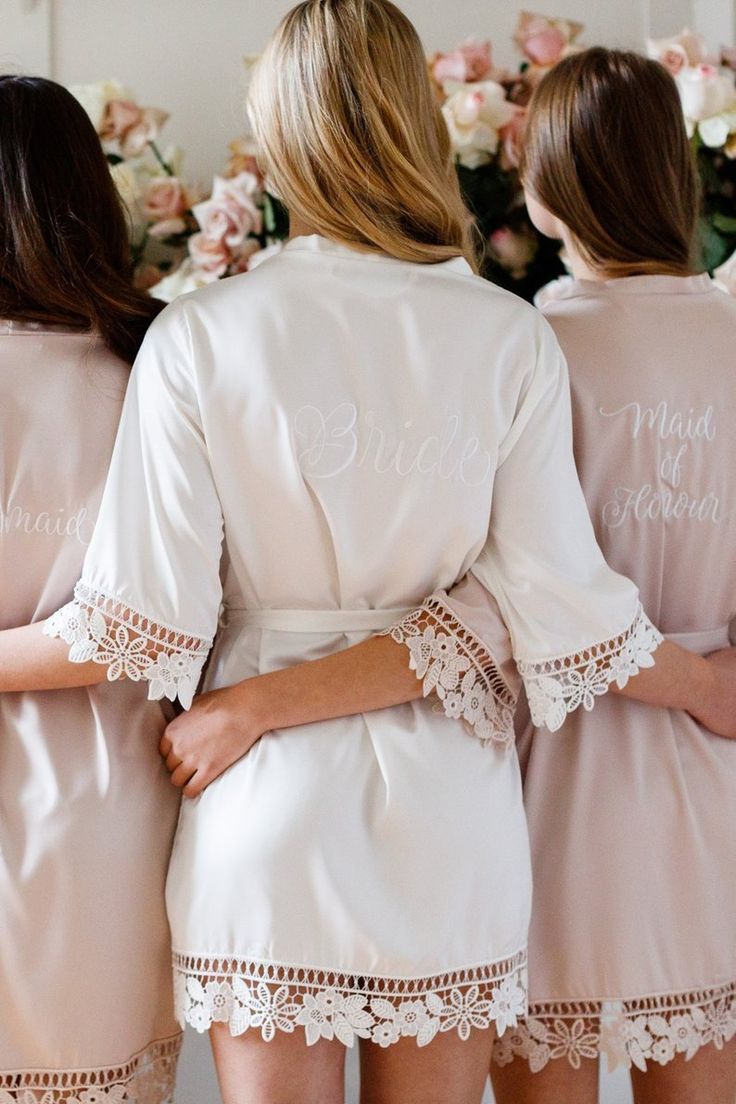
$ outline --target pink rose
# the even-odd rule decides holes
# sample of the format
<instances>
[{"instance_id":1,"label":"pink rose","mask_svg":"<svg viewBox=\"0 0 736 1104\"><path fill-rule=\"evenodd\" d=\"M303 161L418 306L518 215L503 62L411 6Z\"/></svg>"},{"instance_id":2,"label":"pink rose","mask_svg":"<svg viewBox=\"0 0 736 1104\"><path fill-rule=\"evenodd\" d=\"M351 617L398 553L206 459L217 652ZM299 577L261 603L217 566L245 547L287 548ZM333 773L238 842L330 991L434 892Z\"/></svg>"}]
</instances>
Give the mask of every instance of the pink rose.
<instances>
[{"instance_id":1,"label":"pink rose","mask_svg":"<svg viewBox=\"0 0 736 1104\"><path fill-rule=\"evenodd\" d=\"M524 276L537 251L537 242L531 233L522 231L515 231L508 227L502 227L493 232L489 239L489 245L492 253L497 262L515 278L520 278Z\"/></svg>"},{"instance_id":2,"label":"pink rose","mask_svg":"<svg viewBox=\"0 0 736 1104\"><path fill-rule=\"evenodd\" d=\"M691 33L688 29L684 29L678 35L659 40L647 39L647 52L649 57L660 62L671 74L677 76L685 67L695 67L701 64L705 59L706 54L704 41L701 37Z\"/></svg>"},{"instance_id":3,"label":"pink rose","mask_svg":"<svg viewBox=\"0 0 736 1104\"><path fill-rule=\"evenodd\" d=\"M188 207L188 199L181 181L177 177L159 176L152 179L146 188L143 195L143 210L147 218L154 222L179 218L184 214Z\"/></svg>"},{"instance_id":4,"label":"pink rose","mask_svg":"<svg viewBox=\"0 0 736 1104\"><path fill-rule=\"evenodd\" d=\"M107 104L100 137L104 140L117 140L120 144L121 152L125 158L140 156L148 143L154 141L164 123L168 118L168 113L156 108L142 108L133 101L114 100Z\"/></svg>"},{"instance_id":5,"label":"pink rose","mask_svg":"<svg viewBox=\"0 0 736 1104\"><path fill-rule=\"evenodd\" d=\"M561 19L551 19L543 15L529 12L521 12L514 37L524 54L532 64L545 68L553 65L571 50L575 41L584 28L581 24Z\"/></svg>"},{"instance_id":6,"label":"pink rose","mask_svg":"<svg viewBox=\"0 0 736 1104\"><path fill-rule=\"evenodd\" d=\"M518 107L517 112L511 122L501 129L500 133L502 153L502 168L506 170L519 168L522 149L523 137L527 119L527 108Z\"/></svg>"},{"instance_id":7,"label":"pink rose","mask_svg":"<svg viewBox=\"0 0 736 1104\"><path fill-rule=\"evenodd\" d=\"M251 174L258 182L259 188L263 187L264 179L257 158L257 150L253 141L246 138L239 138L229 143L229 149L231 153L224 175L228 178L234 178L244 172Z\"/></svg>"},{"instance_id":8,"label":"pink rose","mask_svg":"<svg viewBox=\"0 0 736 1104\"><path fill-rule=\"evenodd\" d=\"M229 275L235 275L248 271L251 266L251 258L262 249L258 240L254 238L250 238L245 240L233 255L229 268Z\"/></svg>"},{"instance_id":9,"label":"pink rose","mask_svg":"<svg viewBox=\"0 0 736 1104\"><path fill-rule=\"evenodd\" d=\"M233 248L240 246L249 235L261 233L262 226L262 215L254 200L258 192L258 182L256 177L248 173L241 173L232 178L215 177L212 198L194 206L192 210L203 232L208 238L224 241L227 246Z\"/></svg>"},{"instance_id":10,"label":"pink rose","mask_svg":"<svg viewBox=\"0 0 736 1104\"><path fill-rule=\"evenodd\" d=\"M481 43L470 40L451 53L437 55L431 66L432 75L437 83L441 85L446 81L469 82L477 82L488 76L492 71L491 43L487 41Z\"/></svg>"},{"instance_id":11,"label":"pink rose","mask_svg":"<svg viewBox=\"0 0 736 1104\"><path fill-rule=\"evenodd\" d=\"M204 278L207 282L216 280L225 275L232 256L230 250L224 240L208 237L205 233L201 232L191 236L188 243L188 250L198 274Z\"/></svg>"}]
</instances>

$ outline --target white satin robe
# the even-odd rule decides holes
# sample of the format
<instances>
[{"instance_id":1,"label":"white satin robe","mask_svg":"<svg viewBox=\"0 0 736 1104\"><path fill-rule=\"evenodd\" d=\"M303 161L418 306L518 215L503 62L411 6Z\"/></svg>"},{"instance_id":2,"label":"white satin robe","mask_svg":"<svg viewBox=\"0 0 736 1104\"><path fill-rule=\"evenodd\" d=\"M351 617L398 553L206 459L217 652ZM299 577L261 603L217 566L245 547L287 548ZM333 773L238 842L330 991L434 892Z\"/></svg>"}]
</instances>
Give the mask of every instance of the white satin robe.
<instances>
[{"instance_id":1,"label":"white satin robe","mask_svg":"<svg viewBox=\"0 0 736 1104\"><path fill-rule=\"evenodd\" d=\"M530 306L474 276L463 259L424 266L360 252L315 237L295 240L257 270L180 298L153 324L134 369L109 480L75 603L53 618L48 630L68 639L73 659L95 658L149 681L151 695L190 699L214 639L206 689L331 652L395 624L422 676L440 689L449 719L426 702L269 734L195 800L183 804L168 882L179 1017L200 1030L225 1021L233 1033L305 1030L307 1038L369 1039L386 1046L407 1035L426 1045L438 1031L514 1025L525 1007L525 961L531 887L518 764L509 746L510 691L478 661L479 645L440 595L418 614L408 614L427 595L453 586L472 566L494 586L530 684L547 702L552 688L571 703L570 674L580 667L580 649L612 641L616 657L657 638L640 614L636 587L607 568L596 545L572 461L567 372L552 332Z\"/></svg>"}]
</instances>

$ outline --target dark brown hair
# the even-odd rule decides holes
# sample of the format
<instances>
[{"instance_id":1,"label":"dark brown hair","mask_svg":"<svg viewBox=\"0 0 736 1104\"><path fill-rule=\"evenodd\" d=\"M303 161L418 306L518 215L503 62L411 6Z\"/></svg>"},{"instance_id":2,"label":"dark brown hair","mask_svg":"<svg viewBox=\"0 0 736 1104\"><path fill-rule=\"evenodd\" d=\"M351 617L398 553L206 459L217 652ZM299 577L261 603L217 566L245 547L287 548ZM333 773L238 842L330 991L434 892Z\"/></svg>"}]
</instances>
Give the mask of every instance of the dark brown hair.
<instances>
[{"instance_id":1,"label":"dark brown hair","mask_svg":"<svg viewBox=\"0 0 736 1104\"><path fill-rule=\"evenodd\" d=\"M0 75L0 317L23 321L35 321L99 332L109 349L131 363L150 323L163 305L133 287L126 217L97 134L84 109L64 87L43 78Z\"/></svg>"},{"instance_id":2,"label":"dark brown hair","mask_svg":"<svg viewBox=\"0 0 736 1104\"><path fill-rule=\"evenodd\" d=\"M697 178L676 84L662 65L634 53L594 48L565 58L543 78L531 99L521 172L525 188L568 227L577 248L592 268L612 277L659 272L687 275L695 269L694 246L699 200Z\"/></svg>"}]
</instances>

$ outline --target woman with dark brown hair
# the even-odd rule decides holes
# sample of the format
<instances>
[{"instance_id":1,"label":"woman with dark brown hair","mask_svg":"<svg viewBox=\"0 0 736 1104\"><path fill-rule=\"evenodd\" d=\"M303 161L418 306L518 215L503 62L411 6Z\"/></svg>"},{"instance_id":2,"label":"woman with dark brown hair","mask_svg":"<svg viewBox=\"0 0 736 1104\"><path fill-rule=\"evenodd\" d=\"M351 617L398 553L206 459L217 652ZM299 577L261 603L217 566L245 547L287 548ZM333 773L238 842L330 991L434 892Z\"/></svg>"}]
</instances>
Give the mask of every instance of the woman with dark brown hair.
<instances>
[{"instance_id":1,"label":"woman with dark brown hair","mask_svg":"<svg viewBox=\"0 0 736 1104\"><path fill-rule=\"evenodd\" d=\"M702 654L727 645L736 612L736 454L733 431L736 420L736 304L701 271L695 244L698 190L678 93L665 68L634 54L594 49L565 60L541 81L531 105L522 173L531 215L540 231L566 243L574 278L541 303L570 365L576 463L599 543L610 565L637 582L645 610L668 638ZM631 1069L636 1104L733 1104L736 1094L736 847L732 828L736 797L736 742L716 739L690 715L607 695L592 714L578 710L554 739L530 725L519 739L533 858L534 900L530 938L530 1018L497 1044L494 1083L499 1104L593 1104L598 1098L598 1057Z\"/></svg>"},{"instance_id":2,"label":"woman with dark brown hair","mask_svg":"<svg viewBox=\"0 0 736 1104\"><path fill-rule=\"evenodd\" d=\"M178 805L156 751L168 715L137 683L0 696L0 1096L1 1104L99 1104L123 1101L162 1104L171 1100L179 1036L172 1012L168 932L163 899L165 874ZM0 76L0 606L0 626L7 628L46 618L71 592L89 543L113 447L130 364L160 305L133 288L125 216L94 128L80 104L60 85L36 77Z\"/></svg>"}]
</instances>

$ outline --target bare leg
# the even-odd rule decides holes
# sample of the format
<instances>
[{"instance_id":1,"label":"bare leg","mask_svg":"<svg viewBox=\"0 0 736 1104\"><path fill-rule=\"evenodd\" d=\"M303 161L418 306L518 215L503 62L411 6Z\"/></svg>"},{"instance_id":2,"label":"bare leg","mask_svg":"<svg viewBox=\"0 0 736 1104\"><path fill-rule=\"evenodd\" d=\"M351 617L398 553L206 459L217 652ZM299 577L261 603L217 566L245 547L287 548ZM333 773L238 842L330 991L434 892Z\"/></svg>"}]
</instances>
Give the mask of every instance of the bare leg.
<instances>
[{"instance_id":1,"label":"bare leg","mask_svg":"<svg viewBox=\"0 0 736 1104\"><path fill-rule=\"evenodd\" d=\"M233 1039L225 1024L215 1024L209 1031L223 1104L344 1104L344 1073L345 1051L343 1044L336 1041L321 1040L308 1048L302 1030L289 1035L278 1031L272 1041L265 1042L258 1031L251 1030Z\"/></svg>"},{"instance_id":2,"label":"bare leg","mask_svg":"<svg viewBox=\"0 0 736 1104\"><path fill-rule=\"evenodd\" d=\"M491 1076L496 1104L598 1104L599 1094L598 1084L599 1064L597 1060L582 1059L579 1069L575 1070L565 1058L551 1060L540 1072L532 1073L526 1060L522 1058L517 1058L506 1066L491 1065Z\"/></svg>"},{"instance_id":3,"label":"bare leg","mask_svg":"<svg viewBox=\"0 0 736 1104\"><path fill-rule=\"evenodd\" d=\"M426 1047L418 1048L415 1038L403 1038L385 1049L374 1043L361 1044L361 1104L481 1104L488 1071L495 1031L472 1031L468 1041L462 1041L454 1031L439 1035Z\"/></svg>"},{"instance_id":4,"label":"bare leg","mask_svg":"<svg viewBox=\"0 0 736 1104\"><path fill-rule=\"evenodd\" d=\"M710 1044L702 1048L687 1062L683 1055L677 1055L671 1062L661 1067L649 1062L646 1074L633 1068L632 1077L635 1104L736 1104L736 1038L719 1050Z\"/></svg>"}]
</instances>

